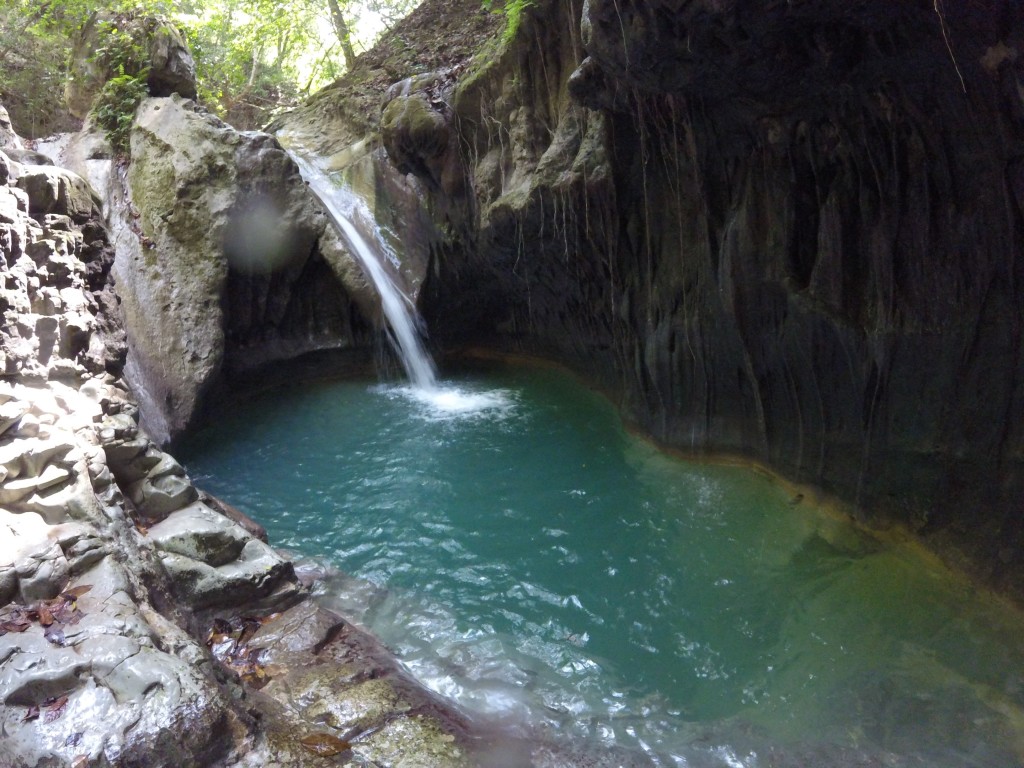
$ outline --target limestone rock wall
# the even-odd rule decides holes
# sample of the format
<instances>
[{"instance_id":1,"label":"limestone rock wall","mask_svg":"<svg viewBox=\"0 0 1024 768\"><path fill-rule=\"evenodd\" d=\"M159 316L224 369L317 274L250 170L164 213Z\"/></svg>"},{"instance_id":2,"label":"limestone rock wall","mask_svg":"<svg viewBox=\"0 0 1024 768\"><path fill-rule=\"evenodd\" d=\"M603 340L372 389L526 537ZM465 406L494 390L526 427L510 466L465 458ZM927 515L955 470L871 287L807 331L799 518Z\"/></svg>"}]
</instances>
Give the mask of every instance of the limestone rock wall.
<instances>
[{"instance_id":1,"label":"limestone rock wall","mask_svg":"<svg viewBox=\"0 0 1024 768\"><path fill-rule=\"evenodd\" d=\"M139 402L144 426L157 441L166 442L195 422L209 396L226 381L269 362L323 349L364 350L370 346L369 321L375 304L371 292L290 159L273 138L265 134L238 132L176 96L146 100L137 111L128 164L107 163L108 212L117 235L114 270L129 344L126 378Z\"/></svg>"},{"instance_id":2,"label":"limestone rock wall","mask_svg":"<svg viewBox=\"0 0 1024 768\"><path fill-rule=\"evenodd\" d=\"M428 325L450 345L485 344L555 355L590 375L620 397L629 418L661 441L689 451L739 453L844 498L865 520L898 520L1002 587L1024 595L1024 465L1024 344L1021 151L1024 146L1024 10L1012 2L942 4L872 0L854 3L629 2L556 0L526 11L513 44L493 50L461 83L390 95L432 106L437 119L388 125L393 151L405 167L457 197L430 202L454 235L437 249L425 300ZM442 149L434 134L441 123L452 134ZM387 105L384 114L419 115L420 111ZM429 139L409 156L417 129Z\"/></svg>"}]
</instances>

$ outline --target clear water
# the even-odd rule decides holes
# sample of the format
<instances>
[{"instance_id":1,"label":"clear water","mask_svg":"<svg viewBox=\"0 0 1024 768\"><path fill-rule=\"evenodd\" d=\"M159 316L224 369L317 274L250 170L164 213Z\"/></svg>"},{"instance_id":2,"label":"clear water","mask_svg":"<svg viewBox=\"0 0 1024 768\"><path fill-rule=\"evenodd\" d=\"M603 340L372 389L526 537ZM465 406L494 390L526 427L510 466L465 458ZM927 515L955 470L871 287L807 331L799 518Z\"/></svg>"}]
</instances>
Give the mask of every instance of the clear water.
<instances>
[{"instance_id":1,"label":"clear water","mask_svg":"<svg viewBox=\"0 0 1024 768\"><path fill-rule=\"evenodd\" d=\"M882 542L802 502L769 480L745 468L689 464L666 455L625 432L609 404L557 370L520 368L459 380L427 396L405 387L353 382L319 383L270 392L240 404L181 451L193 478L266 525L272 544L332 563L355 578L334 582L325 598L350 613L388 643L422 680L478 717L532 738L576 740L644 752L654 764L670 766L1020 766L1024 755L1024 622L1019 614L951 575L918 551Z\"/></svg>"}]
</instances>

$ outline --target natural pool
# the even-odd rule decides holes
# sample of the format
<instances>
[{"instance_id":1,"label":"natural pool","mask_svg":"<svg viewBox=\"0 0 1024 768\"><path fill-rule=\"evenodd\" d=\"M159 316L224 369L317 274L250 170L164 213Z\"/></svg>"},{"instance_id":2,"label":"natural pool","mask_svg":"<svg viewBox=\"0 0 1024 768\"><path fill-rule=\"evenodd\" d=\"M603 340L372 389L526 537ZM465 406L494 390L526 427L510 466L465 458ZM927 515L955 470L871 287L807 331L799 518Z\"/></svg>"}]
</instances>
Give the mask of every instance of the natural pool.
<instances>
[{"instance_id":1,"label":"natural pool","mask_svg":"<svg viewBox=\"0 0 1024 768\"><path fill-rule=\"evenodd\" d=\"M179 452L195 481L265 524L273 545L328 562L352 575L344 594L326 595L385 641L424 682L478 715L522 734L627 747L664 766L902 766L1010 768L1024 764L1024 618L948 572L918 550L885 543L795 498L785 489L747 468L685 463L625 432L609 403L560 371L542 367L502 367L448 383L432 398L404 387L345 381L282 387L246 400L190 440Z\"/></svg>"}]
</instances>

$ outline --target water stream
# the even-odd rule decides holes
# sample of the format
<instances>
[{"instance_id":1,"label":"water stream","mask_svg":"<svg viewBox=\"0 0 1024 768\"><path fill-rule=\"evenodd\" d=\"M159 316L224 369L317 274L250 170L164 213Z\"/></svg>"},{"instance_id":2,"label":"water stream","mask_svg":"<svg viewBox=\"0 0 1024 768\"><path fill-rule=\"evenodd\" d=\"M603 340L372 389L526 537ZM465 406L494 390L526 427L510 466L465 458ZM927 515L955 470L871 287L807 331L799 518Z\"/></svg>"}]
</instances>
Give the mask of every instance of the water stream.
<instances>
[{"instance_id":1,"label":"water stream","mask_svg":"<svg viewBox=\"0 0 1024 768\"><path fill-rule=\"evenodd\" d=\"M289 151L308 185L327 210L335 226L379 294L382 310L389 326L394 347L410 381L418 389L428 392L436 390L436 371L432 360L424 345L419 317L409 297L401 290L387 264L397 273L399 260L381 231L364 200L358 195L337 175L323 172L310 160L297 151Z\"/></svg>"},{"instance_id":2,"label":"water stream","mask_svg":"<svg viewBox=\"0 0 1024 768\"><path fill-rule=\"evenodd\" d=\"M624 431L610 405L565 374L546 368L501 367L441 383L442 398L412 387L348 381L294 386L253 397L184 446L182 455L195 480L266 524L272 544L333 564L351 576L327 582L322 597L378 634L426 684L461 704L473 716L532 739L623 748L662 766L845 766L1013 768L1024 759L1024 621L1018 613L950 573L921 552L865 534L746 468L685 464Z\"/></svg>"}]
</instances>

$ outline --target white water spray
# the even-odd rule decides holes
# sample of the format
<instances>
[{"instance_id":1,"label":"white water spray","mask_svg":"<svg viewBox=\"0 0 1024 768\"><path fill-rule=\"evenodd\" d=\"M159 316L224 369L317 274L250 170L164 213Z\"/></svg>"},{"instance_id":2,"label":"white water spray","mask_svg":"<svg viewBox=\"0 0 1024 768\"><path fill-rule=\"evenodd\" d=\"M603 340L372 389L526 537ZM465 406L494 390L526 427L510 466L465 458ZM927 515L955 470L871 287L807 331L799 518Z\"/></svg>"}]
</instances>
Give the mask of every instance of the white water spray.
<instances>
[{"instance_id":1,"label":"white water spray","mask_svg":"<svg viewBox=\"0 0 1024 768\"><path fill-rule=\"evenodd\" d=\"M434 392L437 388L435 367L419 331L421 322L412 302L400 289L384 265L385 260L397 266L398 259L385 239L365 201L348 186L340 184L298 154L290 152L307 184L328 211L336 227L378 292L384 314L391 331L391 337L402 364L413 386L425 392ZM369 242L354 222L357 218L361 219L373 240Z\"/></svg>"}]
</instances>

